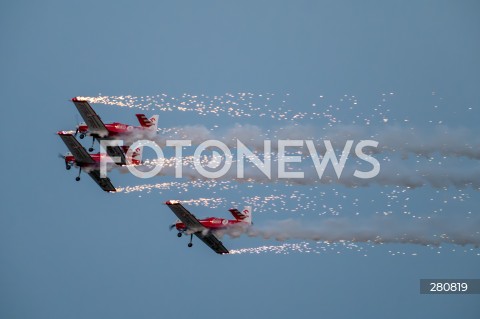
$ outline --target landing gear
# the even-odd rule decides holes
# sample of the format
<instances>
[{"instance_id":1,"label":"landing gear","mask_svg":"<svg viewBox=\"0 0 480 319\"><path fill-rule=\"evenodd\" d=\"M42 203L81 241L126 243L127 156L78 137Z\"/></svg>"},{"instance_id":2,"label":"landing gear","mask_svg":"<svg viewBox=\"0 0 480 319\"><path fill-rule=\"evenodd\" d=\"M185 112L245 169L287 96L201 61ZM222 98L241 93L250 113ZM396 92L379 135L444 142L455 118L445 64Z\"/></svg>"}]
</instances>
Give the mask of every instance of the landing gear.
<instances>
[{"instance_id":1,"label":"landing gear","mask_svg":"<svg viewBox=\"0 0 480 319\"><path fill-rule=\"evenodd\" d=\"M83 139L85 136L84 132L83 134L82 132L79 137L81 138L79 139Z\"/></svg>"},{"instance_id":2,"label":"landing gear","mask_svg":"<svg viewBox=\"0 0 480 319\"><path fill-rule=\"evenodd\" d=\"M193 239L193 234L190 234L190 241L187 246L190 247L194 246L193 245L192 241Z\"/></svg>"},{"instance_id":3,"label":"landing gear","mask_svg":"<svg viewBox=\"0 0 480 319\"><path fill-rule=\"evenodd\" d=\"M178 238L182 237L182 233L178 232L180 233L177 233L177 237L180 237Z\"/></svg>"},{"instance_id":4,"label":"landing gear","mask_svg":"<svg viewBox=\"0 0 480 319\"><path fill-rule=\"evenodd\" d=\"M66 165L66 170L70 170L71 168L71 166L70 165Z\"/></svg>"},{"instance_id":5,"label":"landing gear","mask_svg":"<svg viewBox=\"0 0 480 319\"><path fill-rule=\"evenodd\" d=\"M89 147L88 151L91 152L94 150L93 145L94 147L95 138L92 138L92 144L90 148Z\"/></svg>"},{"instance_id":6,"label":"landing gear","mask_svg":"<svg viewBox=\"0 0 480 319\"><path fill-rule=\"evenodd\" d=\"M75 180L78 182L79 180L80 182L80 178L81 170L82 170L80 166L78 175Z\"/></svg>"}]
</instances>

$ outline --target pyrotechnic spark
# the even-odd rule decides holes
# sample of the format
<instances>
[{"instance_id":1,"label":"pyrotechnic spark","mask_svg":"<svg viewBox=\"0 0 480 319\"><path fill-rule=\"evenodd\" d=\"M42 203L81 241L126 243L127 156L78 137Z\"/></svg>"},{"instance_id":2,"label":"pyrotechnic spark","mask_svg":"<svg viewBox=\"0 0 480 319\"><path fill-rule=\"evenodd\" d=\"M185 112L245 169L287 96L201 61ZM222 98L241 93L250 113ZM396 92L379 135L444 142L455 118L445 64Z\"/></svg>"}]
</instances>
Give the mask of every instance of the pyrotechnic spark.
<instances>
[{"instance_id":1,"label":"pyrotechnic spark","mask_svg":"<svg viewBox=\"0 0 480 319\"><path fill-rule=\"evenodd\" d=\"M382 93L374 107L365 107L357 96L347 94L333 101L322 95L312 103L310 110L298 112L289 94L270 94L238 93L215 96L186 94L177 97L164 94L149 96L110 96L86 97L90 102L152 111L171 112L191 112L202 116L225 117L262 121L262 127L251 125L238 125L215 129L200 125L159 129L159 136L152 138L161 145L167 139L192 139L192 145L196 145L207 139L219 139L229 146L234 146L237 138L262 155L263 139L311 139L318 142L326 138L341 146L348 139L373 139L379 141L379 147L373 154L381 154L382 171L376 182L356 184L344 176L339 185L311 183L307 178L305 183L287 184L270 183L257 174L240 182L228 175L225 179L209 180L200 178L191 170L193 159L187 155L183 161L184 168L190 168L185 175L190 181L156 183L118 188L118 192L126 194L136 192L179 193L181 201L188 205L215 207L246 204L254 204L256 212L304 215L341 216L350 219L354 216L404 216L410 219L414 225L437 216L453 215L446 212L455 209L465 219L458 219L466 226L474 220L476 206L471 203L478 198L479 172L475 161L480 159L480 138L477 132L461 129L454 129L440 123L447 123L441 119L430 119L422 130L416 129L413 120L408 118L396 118L391 114L389 102L395 99L394 92ZM369 243L359 244L352 242L303 242L299 244L287 244L232 250L232 254L259 253L267 252L278 253L299 252L318 253L330 251L332 247L342 247L364 253L363 247L370 247ZM182 200L183 194L194 187L223 196ZM452 242L452 237L440 232L432 235L431 243ZM165 176L173 176L174 159L167 159L164 166L169 170ZM155 160L146 160L146 168L158 164ZM405 255L405 252L391 250L391 255ZM418 207L430 207L430 211L419 211ZM372 186L379 187L372 198ZM206 156L202 161L202 165L209 164ZM420 189L413 189L419 186L433 186ZM348 187L355 189L354 197ZM386 241L384 236L377 239ZM432 244L439 252L440 248ZM276 150L274 142L272 150Z\"/></svg>"}]
</instances>

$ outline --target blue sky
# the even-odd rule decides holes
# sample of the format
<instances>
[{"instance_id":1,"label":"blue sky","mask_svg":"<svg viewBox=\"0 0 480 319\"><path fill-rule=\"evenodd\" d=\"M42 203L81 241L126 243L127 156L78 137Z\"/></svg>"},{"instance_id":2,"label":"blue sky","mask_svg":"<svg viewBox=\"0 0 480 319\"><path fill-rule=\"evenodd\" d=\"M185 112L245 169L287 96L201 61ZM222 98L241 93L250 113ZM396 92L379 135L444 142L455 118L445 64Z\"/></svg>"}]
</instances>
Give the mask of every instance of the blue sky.
<instances>
[{"instance_id":1,"label":"blue sky","mask_svg":"<svg viewBox=\"0 0 480 319\"><path fill-rule=\"evenodd\" d=\"M435 129L440 127L467 137L466 145L477 146L480 84L479 4L474 1L422 1L408 4L394 1L329 1L155 2L106 2L23 1L0 4L1 67L0 88L2 100L0 131L3 137L0 227L0 315L6 318L51 318L212 317L279 317L305 316L346 317L479 317L479 295L436 296L419 294L419 278L479 278L480 250L470 245L427 246L395 243L326 244L300 240L281 242L254 237L223 238L224 245L232 249L307 243L310 252L289 247L281 255L273 252L217 256L198 242L191 250L167 228L176 219L162 203L169 199L219 198L214 210L202 205L188 207L199 216L216 215L226 217L231 205L251 201L255 208L254 223L259 226L284 220L295 220L307 225L338 217L360 226L387 213L404 227L421 227L422 218L439 217L467 234L478 222L479 190L469 185L434 188L430 185L406 190L403 185L374 185L354 189L337 184L297 186L226 181L225 188L192 183L167 189L105 195L85 175L79 184L56 155L67 151L55 131L75 128L77 112L69 99L74 96L154 96L164 94L179 100L185 92L205 101L231 92L239 103L238 92L250 93L262 111L285 109L322 115L295 122L261 118L256 112L250 117L204 116L194 112L165 111L160 113L159 128L200 125L223 132L237 125L251 124L264 130L276 130L288 124L313 127L322 132L332 124L327 114L384 138L385 128L394 127L421 132L417 139L435 141ZM410 154L406 161L396 152L391 155L411 173L426 167L452 173L478 172L478 159L433 153L433 161ZM106 122L115 120L134 124L139 110L99 104L93 106ZM115 186L124 187L146 183L116 170L111 176ZM173 182L171 177L159 177L147 183ZM149 108L148 115L160 110L160 102ZM266 93L276 97L263 104Z\"/></svg>"}]
</instances>

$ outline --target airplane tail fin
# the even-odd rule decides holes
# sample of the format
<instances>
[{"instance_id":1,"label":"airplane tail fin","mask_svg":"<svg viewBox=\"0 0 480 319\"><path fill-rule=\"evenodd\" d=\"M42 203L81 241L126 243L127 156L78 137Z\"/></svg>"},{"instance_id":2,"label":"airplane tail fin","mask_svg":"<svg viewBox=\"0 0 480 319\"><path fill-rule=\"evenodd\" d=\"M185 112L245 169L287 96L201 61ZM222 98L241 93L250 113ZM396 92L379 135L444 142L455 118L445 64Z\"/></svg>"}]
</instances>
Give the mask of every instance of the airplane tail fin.
<instances>
[{"instance_id":1,"label":"airplane tail fin","mask_svg":"<svg viewBox=\"0 0 480 319\"><path fill-rule=\"evenodd\" d=\"M141 165L142 163L143 147L137 147L127 159L127 163L130 165ZM123 151L124 149L125 154L128 154L129 148L129 146L123 146Z\"/></svg>"},{"instance_id":2,"label":"airplane tail fin","mask_svg":"<svg viewBox=\"0 0 480 319\"><path fill-rule=\"evenodd\" d=\"M159 115L157 114L158 115L153 115L153 116L149 118L149 120L153 125L153 126L152 130L156 131L158 127L158 121Z\"/></svg>"},{"instance_id":3,"label":"airplane tail fin","mask_svg":"<svg viewBox=\"0 0 480 319\"><path fill-rule=\"evenodd\" d=\"M252 224L252 207L250 206L245 206L243 210L240 212L238 209L234 208L233 208L229 210L236 220L243 222L250 224Z\"/></svg>"},{"instance_id":4,"label":"airplane tail fin","mask_svg":"<svg viewBox=\"0 0 480 319\"><path fill-rule=\"evenodd\" d=\"M148 119L144 114L136 114L138 120L140 124L143 128L146 128L152 130L157 130L158 123L158 119L159 115L154 115Z\"/></svg>"},{"instance_id":5,"label":"airplane tail fin","mask_svg":"<svg viewBox=\"0 0 480 319\"><path fill-rule=\"evenodd\" d=\"M242 212L246 217L245 216L244 222L249 223L247 224L252 224L252 207L250 206L245 206Z\"/></svg>"}]
</instances>

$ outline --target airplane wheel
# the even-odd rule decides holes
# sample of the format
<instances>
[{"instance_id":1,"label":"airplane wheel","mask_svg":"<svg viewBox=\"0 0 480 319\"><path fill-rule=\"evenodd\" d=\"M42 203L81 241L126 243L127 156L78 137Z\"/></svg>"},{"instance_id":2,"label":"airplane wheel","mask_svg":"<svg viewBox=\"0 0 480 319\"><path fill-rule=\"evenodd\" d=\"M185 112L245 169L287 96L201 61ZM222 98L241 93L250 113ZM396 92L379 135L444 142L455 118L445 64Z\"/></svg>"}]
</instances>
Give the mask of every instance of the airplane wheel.
<instances>
[{"instance_id":1,"label":"airplane wheel","mask_svg":"<svg viewBox=\"0 0 480 319\"><path fill-rule=\"evenodd\" d=\"M194 245L192 243L188 243L188 247L192 247Z\"/></svg>"},{"instance_id":2,"label":"airplane wheel","mask_svg":"<svg viewBox=\"0 0 480 319\"><path fill-rule=\"evenodd\" d=\"M66 166L66 169L69 170L71 169L71 166Z\"/></svg>"},{"instance_id":3,"label":"airplane wheel","mask_svg":"<svg viewBox=\"0 0 480 319\"><path fill-rule=\"evenodd\" d=\"M89 148L89 152L92 152L94 149L93 148Z\"/></svg>"},{"instance_id":4,"label":"airplane wheel","mask_svg":"<svg viewBox=\"0 0 480 319\"><path fill-rule=\"evenodd\" d=\"M80 134L79 138L80 136L80 139L83 139L85 136L85 134Z\"/></svg>"},{"instance_id":5,"label":"airplane wheel","mask_svg":"<svg viewBox=\"0 0 480 319\"><path fill-rule=\"evenodd\" d=\"M76 181L80 181L80 177L76 177Z\"/></svg>"},{"instance_id":6,"label":"airplane wheel","mask_svg":"<svg viewBox=\"0 0 480 319\"><path fill-rule=\"evenodd\" d=\"M177 236L178 237L182 237L182 233L178 233Z\"/></svg>"}]
</instances>

